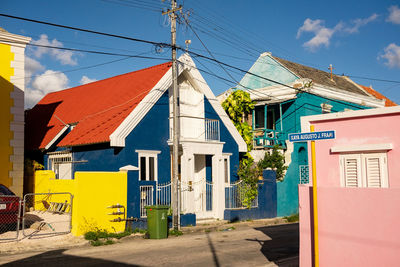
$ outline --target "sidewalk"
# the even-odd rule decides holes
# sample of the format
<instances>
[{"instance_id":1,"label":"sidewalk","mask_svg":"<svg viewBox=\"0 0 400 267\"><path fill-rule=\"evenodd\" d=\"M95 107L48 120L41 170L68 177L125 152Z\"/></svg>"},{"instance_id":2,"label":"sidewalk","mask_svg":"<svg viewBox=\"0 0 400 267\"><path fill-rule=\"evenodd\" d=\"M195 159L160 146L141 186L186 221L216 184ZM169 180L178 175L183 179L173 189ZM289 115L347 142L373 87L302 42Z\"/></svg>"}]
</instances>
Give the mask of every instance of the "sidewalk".
<instances>
[{"instance_id":1,"label":"sidewalk","mask_svg":"<svg viewBox=\"0 0 400 267\"><path fill-rule=\"evenodd\" d=\"M4 242L0 242L0 255L3 256L14 254L30 252L44 251L58 249L64 249L90 246L88 241L83 238L83 236L77 237L70 234L60 235L47 237L23 238L18 241ZM249 227L260 227L274 225L287 224L286 220L281 218L274 218L272 219L266 219L243 221L231 223L227 221L209 221L201 223L196 226L186 227L182 227L181 230L184 235L198 234L203 233L229 231ZM123 243L126 241L134 239L140 239L144 238L144 234L137 233L117 240L117 243ZM170 236L170 238L177 238L174 236Z\"/></svg>"}]
</instances>

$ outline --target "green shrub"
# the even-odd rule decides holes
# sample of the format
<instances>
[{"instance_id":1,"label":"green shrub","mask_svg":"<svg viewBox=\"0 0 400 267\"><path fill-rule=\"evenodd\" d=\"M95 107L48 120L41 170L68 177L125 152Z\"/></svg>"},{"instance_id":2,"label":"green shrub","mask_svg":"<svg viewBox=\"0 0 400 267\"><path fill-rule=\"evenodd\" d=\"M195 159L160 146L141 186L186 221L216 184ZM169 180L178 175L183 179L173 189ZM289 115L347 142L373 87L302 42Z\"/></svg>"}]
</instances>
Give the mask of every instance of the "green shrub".
<instances>
[{"instance_id":1,"label":"green shrub","mask_svg":"<svg viewBox=\"0 0 400 267\"><path fill-rule=\"evenodd\" d=\"M284 219L285 219L289 222L298 222L299 220L299 214L295 214L288 216L284 217Z\"/></svg>"}]
</instances>

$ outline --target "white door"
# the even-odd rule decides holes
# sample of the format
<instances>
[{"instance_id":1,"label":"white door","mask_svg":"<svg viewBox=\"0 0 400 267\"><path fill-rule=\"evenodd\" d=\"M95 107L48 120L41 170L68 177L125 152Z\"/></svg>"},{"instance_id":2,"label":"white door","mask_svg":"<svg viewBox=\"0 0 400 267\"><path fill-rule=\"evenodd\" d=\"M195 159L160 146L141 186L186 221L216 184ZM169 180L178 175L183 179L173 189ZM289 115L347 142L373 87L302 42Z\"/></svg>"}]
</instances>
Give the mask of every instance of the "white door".
<instances>
[{"instance_id":1,"label":"white door","mask_svg":"<svg viewBox=\"0 0 400 267\"><path fill-rule=\"evenodd\" d=\"M206 182L206 155L195 155L195 165L193 187L194 211L198 219L207 218L213 218L212 205L212 187L211 183Z\"/></svg>"}]
</instances>

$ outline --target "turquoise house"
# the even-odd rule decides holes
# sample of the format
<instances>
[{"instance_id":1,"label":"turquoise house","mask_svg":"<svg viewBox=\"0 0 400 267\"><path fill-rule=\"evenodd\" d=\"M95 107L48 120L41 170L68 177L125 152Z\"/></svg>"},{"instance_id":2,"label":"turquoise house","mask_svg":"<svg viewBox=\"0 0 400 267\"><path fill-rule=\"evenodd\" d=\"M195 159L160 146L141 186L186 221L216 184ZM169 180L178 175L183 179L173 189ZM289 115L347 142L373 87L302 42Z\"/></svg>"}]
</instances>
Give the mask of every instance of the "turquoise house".
<instances>
[{"instance_id":1,"label":"turquoise house","mask_svg":"<svg viewBox=\"0 0 400 267\"><path fill-rule=\"evenodd\" d=\"M345 76L339 76L273 56L269 53L264 53L260 56L242 79L237 87L230 89L218 97L221 102L229 95L230 91L237 89L249 92L251 99L255 101L255 109L245 118L253 129L253 149L251 153L256 161L260 160L274 145L279 145L285 157L285 162L288 167L284 179L277 182L277 216L287 216L298 212L298 183L308 183L308 156L307 143L290 143L287 139L288 134L301 132L300 118L304 116L335 112L344 112L348 110L353 110L382 107L386 104L384 100L377 99L360 86Z\"/></svg>"}]
</instances>

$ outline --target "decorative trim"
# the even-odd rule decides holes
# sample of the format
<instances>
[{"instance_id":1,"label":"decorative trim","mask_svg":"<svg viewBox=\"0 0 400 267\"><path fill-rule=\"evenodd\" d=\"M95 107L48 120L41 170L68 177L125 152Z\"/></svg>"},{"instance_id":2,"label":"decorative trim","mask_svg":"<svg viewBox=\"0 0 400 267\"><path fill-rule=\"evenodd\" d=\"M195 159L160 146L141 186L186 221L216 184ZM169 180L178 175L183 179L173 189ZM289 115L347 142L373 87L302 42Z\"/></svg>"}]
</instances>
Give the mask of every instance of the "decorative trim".
<instances>
[{"instance_id":1,"label":"decorative trim","mask_svg":"<svg viewBox=\"0 0 400 267\"><path fill-rule=\"evenodd\" d=\"M61 135L65 133L70 127L69 125L65 125L51 141L45 146L45 150L46 150L50 149L53 144L61 137Z\"/></svg>"},{"instance_id":2,"label":"decorative trim","mask_svg":"<svg viewBox=\"0 0 400 267\"><path fill-rule=\"evenodd\" d=\"M138 167L131 165L128 165L124 166L120 168L119 167L119 171L125 171L123 172L132 171L138 171L139 169Z\"/></svg>"},{"instance_id":3,"label":"decorative trim","mask_svg":"<svg viewBox=\"0 0 400 267\"><path fill-rule=\"evenodd\" d=\"M393 149L393 145L390 143L387 143L383 144L370 144L358 145L340 146L336 146L331 148L331 153L351 152L362 152L371 151L369 152L378 151L385 151Z\"/></svg>"},{"instance_id":4,"label":"decorative trim","mask_svg":"<svg viewBox=\"0 0 400 267\"><path fill-rule=\"evenodd\" d=\"M347 119L372 116L388 115L393 114L400 113L400 106L396 106L392 107L387 107L371 109L351 111L334 113L308 116L301 117L301 126L302 132L308 132L310 128L310 123L313 122L332 120Z\"/></svg>"},{"instance_id":5,"label":"decorative trim","mask_svg":"<svg viewBox=\"0 0 400 267\"><path fill-rule=\"evenodd\" d=\"M135 150L136 153L139 153L149 155L156 155L161 153L161 151L155 150Z\"/></svg>"}]
</instances>

